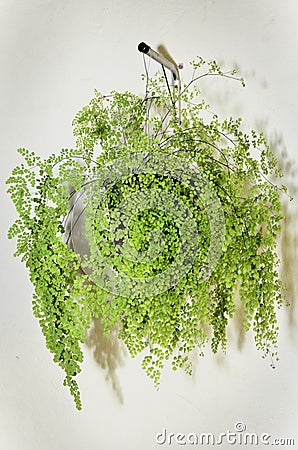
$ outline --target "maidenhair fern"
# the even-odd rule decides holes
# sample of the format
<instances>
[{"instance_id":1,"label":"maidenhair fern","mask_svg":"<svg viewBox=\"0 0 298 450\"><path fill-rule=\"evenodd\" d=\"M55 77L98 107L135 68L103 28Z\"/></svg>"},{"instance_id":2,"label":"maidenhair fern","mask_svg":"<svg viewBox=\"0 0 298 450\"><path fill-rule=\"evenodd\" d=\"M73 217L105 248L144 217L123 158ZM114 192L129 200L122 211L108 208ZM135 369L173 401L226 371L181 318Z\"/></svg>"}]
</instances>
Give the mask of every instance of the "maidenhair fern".
<instances>
[{"instance_id":1,"label":"maidenhair fern","mask_svg":"<svg viewBox=\"0 0 298 450\"><path fill-rule=\"evenodd\" d=\"M9 238L17 237L16 256L21 256L30 273L30 279L34 286L33 312L39 321L47 347L65 373L65 381L80 410L81 404L76 378L83 358L81 347L93 316L101 317L107 335L117 324L119 338L124 341L132 357L144 352L142 366L157 387L165 361L170 359L174 370L182 367L191 374L190 351L202 348L210 339L213 352L227 347L226 328L235 311L235 297L239 294L244 310L244 325L246 330L253 329L257 348L275 364L278 330L275 310L281 305L281 286L277 269L276 241L282 218L278 187L269 181L271 175L280 176L276 162L263 135L243 130L241 119L228 118L222 121L214 114L207 120L204 112L208 109L197 86L199 79L208 75L235 78L235 73L224 73L213 60L208 64L200 58L192 63L194 71L193 79L178 92L167 90L164 78L159 75L146 80L146 98L141 98L129 92L113 92L107 97L96 91L93 99L76 116L73 122L77 148L63 151L44 160L25 149L18 150L26 162L14 169L7 183L19 217L9 230ZM86 256L76 254L69 243L74 226L67 232L66 223L70 216L68 184L84 198L84 222L90 250ZM259 153L258 159L252 158L252 150ZM178 119L178 103L182 105Z\"/></svg>"}]
</instances>

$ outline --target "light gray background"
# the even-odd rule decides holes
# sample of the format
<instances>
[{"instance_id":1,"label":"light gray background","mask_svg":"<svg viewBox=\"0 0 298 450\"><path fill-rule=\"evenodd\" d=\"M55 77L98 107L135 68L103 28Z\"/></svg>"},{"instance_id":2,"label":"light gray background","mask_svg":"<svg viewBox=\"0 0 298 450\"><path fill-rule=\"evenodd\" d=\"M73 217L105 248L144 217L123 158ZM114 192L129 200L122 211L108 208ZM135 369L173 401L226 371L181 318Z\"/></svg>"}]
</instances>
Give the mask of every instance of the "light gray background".
<instances>
[{"instance_id":1,"label":"light gray background","mask_svg":"<svg viewBox=\"0 0 298 450\"><path fill-rule=\"evenodd\" d=\"M298 153L297 149L298 45L298 3L294 0L250 0L122 1L90 0L72 1L0 0L0 38L1 214L1 244L0 407L0 448L4 450L132 450L161 448L155 444L155 435L165 427L169 432L223 432L234 429L235 422L242 420L250 432L269 433L276 437L295 437L298 446L297 376L298 372L296 311L294 299L292 308L280 311L280 363L273 371L255 350L251 334L242 342L237 320L230 326L228 355L213 356L207 350L205 358L197 361L193 378L168 370L162 377L161 389L157 392L140 368L140 359L131 360L116 340L109 343L102 338L98 323L85 348L85 360L79 382L82 394L83 412L77 412L67 390L62 387L63 373L53 362L31 310L32 287L26 270L19 260L12 258L16 243L6 240L7 229L15 217L15 210L7 194L4 182L13 167L21 161L15 150L22 145L44 156L74 145L71 123L73 116L92 97L94 87L107 94L111 89L130 90L142 96L144 88L140 78L143 67L142 57L135 48L142 39L154 48L162 41L177 59L186 63L197 55L219 59L227 70L237 65L248 82L245 90L234 83L211 79L202 83L213 109L224 115L243 115L248 127L264 128L273 146L284 151L280 158L293 194L296 189ZM289 210L283 240L283 254L288 258L285 273L293 293L297 276L296 199ZM188 81L189 68L182 70L183 80ZM219 448L227 449L233 447L226 444Z\"/></svg>"}]
</instances>

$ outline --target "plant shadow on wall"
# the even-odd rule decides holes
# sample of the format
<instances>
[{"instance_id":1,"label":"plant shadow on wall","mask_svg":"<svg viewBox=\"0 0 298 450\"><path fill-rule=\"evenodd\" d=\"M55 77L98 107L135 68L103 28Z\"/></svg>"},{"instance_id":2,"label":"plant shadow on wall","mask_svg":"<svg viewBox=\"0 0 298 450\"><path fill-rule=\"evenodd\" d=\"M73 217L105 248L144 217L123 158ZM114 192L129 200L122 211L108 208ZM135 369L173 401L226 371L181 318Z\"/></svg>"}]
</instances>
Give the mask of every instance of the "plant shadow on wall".
<instances>
[{"instance_id":1,"label":"plant shadow on wall","mask_svg":"<svg viewBox=\"0 0 298 450\"><path fill-rule=\"evenodd\" d=\"M106 381L111 384L114 391L120 403L123 404L123 394L118 376L117 375L117 369L124 364L124 359L127 354L126 350L122 342L118 339L116 330L112 330L108 337L104 335L104 327L100 319L101 318L93 318L91 328L87 333L87 337L85 343L89 348L93 350L93 355L96 362L105 373Z\"/></svg>"},{"instance_id":2,"label":"plant shadow on wall","mask_svg":"<svg viewBox=\"0 0 298 450\"><path fill-rule=\"evenodd\" d=\"M283 220L279 242L279 250L281 261L280 273L286 290L284 296L288 306L286 310L288 314L288 321L291 331L297 333L297 311L298 289L297 281L298 279L298 231L297 227L298 219L298 208L297 201L290 203L282 199ZM290 195L297 199L298 189L297 175L298 171L297 162L293 160L289 157L283 137L280 132L275 132L269 136L268 141L273 152L277 159L279 166L284 174L286 184Z\"/></svg>"},{"instance_id":3,"label":"plant shadow on wall","mask_svg":"<svg viewBox=\"0 0 298 450\"><path fill-rule=\"evenodd\" d=\"M276 245L282 218L280 195L288 190L279 184L280 171L264 135L253 130L248 133L243 130L242 119L230 117L221 121L213 112L207 120L209 107L204 100L198 84L202 78L223 78L244 83L233 71L223 72L216 62L198 58L192 62L193 76L189 83L172 90L165 71L150 78L146 69L146 94L143 99L130 92L114 92L106 96L96 91L93 99L76 116L73 122L77 148L66 149L43 160L37 155L25 149L18 150L26 161L14 169L7 183L19 217L9 230L9 238L17 237L16 256L21 256L29 270L31 281L34 285L33 312L39 321L46 345L65 374L64 386L68 386L78 409L82 406L76 377L83 359L82 344L95 318L101 318L102 327L97 320L86 339L121 400L122 394L114 369L121 361L117 342L104 340L116 332L132 357L143 353L142 367L158 389L163 365L169 360L174 371L182 367L188 374L192 373L191 353L203 354L205 347L209 342L214 353L227 348L227 327L235 314L237 297L242 306L242 324L246 332L252 329L257 349L274 364L277 357L277 310L282 304L282 286L279 278ZM85 244L76 252L76 247L83 238ZM99 143L102 150L96 154L95 149ZM252 157L252 150L258 153L258 159ZM274 174L276 183L269 180Z\"/></svg>"}]
</instances>

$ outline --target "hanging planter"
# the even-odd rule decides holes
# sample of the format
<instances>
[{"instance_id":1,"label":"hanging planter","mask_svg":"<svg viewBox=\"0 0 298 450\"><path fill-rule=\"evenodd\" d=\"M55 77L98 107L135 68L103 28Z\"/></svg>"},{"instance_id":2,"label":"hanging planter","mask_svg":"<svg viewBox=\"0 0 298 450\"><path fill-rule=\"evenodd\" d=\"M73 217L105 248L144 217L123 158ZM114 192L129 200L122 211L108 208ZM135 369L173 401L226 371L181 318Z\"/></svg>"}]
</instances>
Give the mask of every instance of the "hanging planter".
<instances>
[{"instance_id":1,"label":"hanging planter","mask_svg":"<svg viewBox=\"0 0 298 450\"><path fill-rule=\"evenodd\" d=\"M241 119L230 118L222 121L214 114L205 120L207 107L197 86L200 77L215 75L239 80L233 72L224 74L214 61L206 62L200 58L192 63L194 73L193 80L186 85L171 89L165 74L146 78L146 97L141 98L130 92L113 92L107 97L96 91L93 99L76 116L73 122L77 148L70 150L64 149L44 160L26 149L18 149L26 163L15 168L6 183L19 216L9 231L9 238L17 237L16 256L21 256L29 271L34 288L33 311L39 322L48 348L66 375L64 384L69 387L79 410L82 404L76 379L83 357L81 347L93 317L100 317L106 333L118 326L118 336L126 345L132 358L143 351L142 367L158 387L164 362L170 359L173 369L182 368L191 373L190 352L195 349L201 350L210 340L213 353L227 345L226 328L235 311L235 299L238 295L244 308L244 328L254 332L256 347L275 364L278 331L276 311L282 302L280 282L277 269L276 241L282 218L278 187L269 181L270 176L280 177L277 164L262 134L243 132ZM258 160L252 157L251 150L259 152Z\"/></svg>"}]
</instances>

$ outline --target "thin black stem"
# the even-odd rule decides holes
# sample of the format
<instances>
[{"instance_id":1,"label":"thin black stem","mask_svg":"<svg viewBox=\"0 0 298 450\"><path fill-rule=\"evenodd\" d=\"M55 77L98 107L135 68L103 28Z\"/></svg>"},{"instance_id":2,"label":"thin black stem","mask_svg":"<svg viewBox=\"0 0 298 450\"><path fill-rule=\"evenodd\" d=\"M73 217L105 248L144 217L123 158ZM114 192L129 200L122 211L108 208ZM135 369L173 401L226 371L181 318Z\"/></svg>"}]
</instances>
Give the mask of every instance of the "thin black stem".
<instances>
[{"instance_id":1,"label":"thin black stem","mask_svg":"<svg viewBox=\"0 0 298 450\"><path fill-rule=\"evenodd\" d=\"M230 72L224 73L212 73L208 72L194 78L186 85L184 89L181 93L181 95L195 82L202 78L206 77L207 76L222 76L220 77L231 79L242 82L242 81L240 78L232 76L233 75L228 75L226 74Z\"/></svg>"},{"instance_id":2,"label":"thin black stem","mask_svg":"<svg viewBox=\"0 0 298 450\"><path fill-rule=\"evenodd\" d=\"M164 66L162 65L163 74L166 82L168 92L169 92L170 99L174 109L175 111L175 103L173 99L171 90L169 84L167 76L165 70Z\"/></svg>"}]
</instances>

